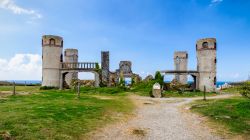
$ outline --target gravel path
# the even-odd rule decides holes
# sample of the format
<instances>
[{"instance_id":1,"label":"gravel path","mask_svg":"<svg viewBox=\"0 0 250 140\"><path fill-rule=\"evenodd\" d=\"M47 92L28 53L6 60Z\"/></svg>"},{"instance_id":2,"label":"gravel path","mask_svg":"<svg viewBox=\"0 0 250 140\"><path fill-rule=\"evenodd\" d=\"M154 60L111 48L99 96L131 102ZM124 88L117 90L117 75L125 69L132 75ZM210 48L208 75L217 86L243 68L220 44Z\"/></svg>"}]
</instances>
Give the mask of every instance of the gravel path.
<instances>
[{"instance_id":1,"label":"gravel path","mask_svg":"<svg viewBox=\"0 0 250 140\"><path fill-rule=\"evenodd\" d=\"M131 98L133 99L138 107L135 113L135 117L133 117L129 120L124 122L109 126L95 133L91 139L98 140L216 140L223 139L212 132L212 130L204 125L202 122L205 119L189 112L187 108L183 110L183 105L192 101L200 98L166 98L156 99L147 97L133 96ZM224 96L212 97L213 98L224 98L230 96L228 95Z\"/></svg>"}]
</instances>

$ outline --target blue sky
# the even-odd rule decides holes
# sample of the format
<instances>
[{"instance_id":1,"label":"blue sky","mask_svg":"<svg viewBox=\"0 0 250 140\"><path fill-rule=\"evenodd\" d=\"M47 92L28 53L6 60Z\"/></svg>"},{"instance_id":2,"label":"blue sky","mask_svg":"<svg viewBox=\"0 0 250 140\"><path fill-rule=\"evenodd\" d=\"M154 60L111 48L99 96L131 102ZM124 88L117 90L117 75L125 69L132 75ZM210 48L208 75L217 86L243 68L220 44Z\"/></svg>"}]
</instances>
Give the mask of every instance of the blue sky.
<instances>
[{"instance_id":1,"label":"blue sky","mask_svg":"<svg viewBox=\"0 0 250 140\"><path fill-rule=\"evenodd\" d=\"M47 34L61 35L64 39L64 48L77 48L79 52L80 61L95 61L100 62L100 52L103 50L110 51L111 71L118 68L120 60L129 60L133 62L133 70L144 77L149 73L153 74L157 70L173 69L173 55L174 51L188 51L189 55L189 69L196 69L196 60L195 43L199 38L213 37L217 38L218 46L218 81L237 81L246 80L250 71L249 55L250 49L250 9L250 0L80 0L0 0L0 80L19 79L41 79L41 36Z\"/></svg>"}]
</instances>

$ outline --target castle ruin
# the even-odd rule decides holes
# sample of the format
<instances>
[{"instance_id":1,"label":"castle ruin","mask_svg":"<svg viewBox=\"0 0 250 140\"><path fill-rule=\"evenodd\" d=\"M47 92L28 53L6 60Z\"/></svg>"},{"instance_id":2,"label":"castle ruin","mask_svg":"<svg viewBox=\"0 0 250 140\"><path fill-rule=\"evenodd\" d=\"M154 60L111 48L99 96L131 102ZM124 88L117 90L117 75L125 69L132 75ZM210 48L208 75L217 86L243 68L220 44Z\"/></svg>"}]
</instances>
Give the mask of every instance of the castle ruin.
<instances>
[{"instance_id":1,"label":"castle ruin","mask_svg":"<svg viewBox=\"0 0 250 140\"><path fill-rule=\"evenodd\" d=\"M197 57L197 70L199 73L199 85L198 85L200 90L205 88L206 86L206 90L210 92L211 91L215 91L216 87L217 78L216 77L216 69L217 59L216 54L217 46L216 39L214 38L208 38L206 39L202 39L197 41L196 47Z\"/></svg>"},{"instance_id":2,"label":"castle ruin","mask_svg":"<svg viewBox=\"0 0 250 140\"><path fill-rule=\"evenodd\" d=\"M139 75L132 73L132 62L128 61L120 61L120 68L115 72L111 72L109 66L109 52L105 51L101 52L101 69L99 68L99 64L96 62L78 62L78 49L65 49L63 56L63 38L58 36L50 35L44 35L42 38L42 86L52 87L56 87L62 89L71 85L72 80L77 79L78 81L78 72L92 72L95 76L95 87L99 87L99 85L106 86L114 86L118 84L122 74L124 74L124 77L135 77L138 81L141 79Z\"/></svg>"},{"instance_id":3,"label":"castle ruin","mask_svg":"<svg viewBox=\"0 0 250 140\"><path fill-rule=\"evenodd\" d=\"M64 62L69 63L78 63L78 50L76 49L65 49L64 54ZM69 85L71 84L73 78L74 79L78 79L78 72L70 72L72 73L68 73L65 78L66 84Z\"/></svg>"},{"instance_id":4,"label":"castle ruin","mask_svg":"<svg viewBox=\"0 0 250 140\"><path fill-rule=\"evenodd\" d=\"M216 84L217 80L216 75L216 65L217 61L216 54L217 47L216 40L215 38L204 38L206 39L201 39L197 41L196 45L197 63L197 70L187 70L187 66L188 56L187 52L175 52L174 56L175 70L160 71L162 72L160 73L167 74L171 74L175 75L175 79L180 83L185 84L187 83L187 75L191 75L193 77L194 81L193 88L201 91L214 92L216 89Z\"/></svg>"},{"instance_id":5,"label":"castle ruin","mask_svg":"<svg viewBox=\"0 0 250 140\"><path fill-rule=\"evenodd\" d=\"M99 85L106 86L116 86L121 78L131 78L137 82L141 81L141 77L137 74L133 73L132 68L132 61L120 61L119 68L115 72L111 72L109 65L110 64L109 53L108 51L101 52L101 69L99 68L99 64L96 62L78 62L78 49L65 49L64 54L63 53L63 38L58 36L48 35L42 36L42 86L55 87L62 89L67 86L69 86L74 79L78 79L78 72L92 72L95 76L95 87L99 87ZM216 87L216 62L217 64L216 53L217 47L215 38L207 38L198 40L196 44L197 62L197 70L187 70L188 60L188 52L175 52L174 56L174 60L175 70L160 71L164 74L171 74L175 75L175 79L179 82L183 84L187 84L187 75L191 75L194 80L193 88L203 91L211 92L215 91Z\"/></svg>"},{"instance_id":6,"label":"castle ruin","mask_svg":"<svg viewBox=\"0 0 250 140\"><path fill-rule=\"evenodd\" d=\"M60 72L61 64L63 61L63 53L62 55L63 47L63 38L62 38L58 36L45 35L47 36L43 36L42 41L42 86L60 87Z\"/></svg>"},{"instance_id":7,"label":"castle ruin","mask_svg":"<svg viewBox=\"0 0 250 140\"><path fill-rule=\"evenodd\" d=\"M180 71L187 71L188 63L188 54L187 52L177 51L179 52L175 52L174 55L174 62L175 70ZM187 84L187 75L183 74L183 75L176 74L175 77L176 80L182 84Z\"/></svg>"}]
</instances>

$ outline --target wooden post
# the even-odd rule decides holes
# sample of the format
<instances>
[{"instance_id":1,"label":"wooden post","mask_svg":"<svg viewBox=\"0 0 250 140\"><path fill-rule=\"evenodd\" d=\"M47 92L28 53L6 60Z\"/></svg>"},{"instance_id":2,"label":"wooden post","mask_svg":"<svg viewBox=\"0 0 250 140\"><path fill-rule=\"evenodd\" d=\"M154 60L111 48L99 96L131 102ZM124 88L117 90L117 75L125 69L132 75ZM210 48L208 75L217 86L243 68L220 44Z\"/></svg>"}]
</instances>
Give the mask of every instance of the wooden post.
<instances>
[{"instance_id":1,"label":"wooden post","mask_svg":"<svg viewBox=\"0 0 250 140\"><path fill-rule=\"evenodd\" d=\"M206 86L204 86L204 99L202 100L206 101Z\"/></svg>"},{"instance_id":2,"label":"wooden post","mask_svg":"<svg viewBox=\"0 0 250 140\"><path fill-rule=\"evenodd\" d=\"M77 90L78 98L80 98L80 82L79 80Z\"/></svg>"},{"instance_id":3,"label":"wooden post","mask_svg":"<svg viewBox=\"0 0 250 140\"><path fill-rule=\"evenodd\" d=\"M16 89L15 82L13 82L13 95L16 95Z\"/></svg>"}]
</instances>

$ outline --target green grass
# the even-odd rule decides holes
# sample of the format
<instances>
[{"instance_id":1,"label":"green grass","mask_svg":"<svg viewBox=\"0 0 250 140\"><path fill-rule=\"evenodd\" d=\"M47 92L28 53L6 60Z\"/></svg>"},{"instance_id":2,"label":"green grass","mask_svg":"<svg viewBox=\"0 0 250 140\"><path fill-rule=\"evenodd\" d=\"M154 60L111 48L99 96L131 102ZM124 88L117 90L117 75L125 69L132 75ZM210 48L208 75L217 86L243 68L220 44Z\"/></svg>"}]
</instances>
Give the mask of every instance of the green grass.
<instances>
[{"instance_id":1,"label":"green grass","mask_svg":"<svg viewBox=\"0 0 250 140\"><path fill-rule=\"evenodd\" d=\"M234 97L236 98L224 99L216 99L205 101L196 101L196 102L192 104L191 110L202 114L212 119L212 120L220 125L226 126L231 132L238 134L243 134L247 136L250 136L250 100L242 97Z\"/></svg>"},{"instance_id":2,"label":"green grass","mask_svg":"<svg viewBox=\"0 0 250 140\"><path fill-rule=\"evenodd\" d=\"M112 94L110 95L114 94L118 94L119 92L119 94L127 92L125 91L129 91L129 90L117 87L106 87L98 88L86 87L82 87L81 90L82 93L91 94L106 94L104 93L108 94Z\"/></svg>"},{"instance_id":3,"label":"green grass","mask_svg":"<svg viewBox=\"0 0 250 140\"><path fill-rule=\"evenodd\" d=\"M84 135L93 130L106 124L118 119L117 114L123 114L125 118L133 109L133 105L127 97L127 93L116 94L112 89L87 89L81 88L81 95L80 99L76 98L76 94L70 90L64 91L58 91L54 90L48 91L39 91L40 93L22 96L12 96L2 99L0 97L0 133L9 133L14 139L77 139L84 138ZM5 90L3 87L0 90ZM86 94L88 93L94 93L92 94ZM102 98L104 97L110 97L108 98Z\"/></svg>"},{"instance_id":4,"label":"green grass","mask_svg":"<svg viewBox=\"0 0 250 140\"><path fill-rule=\"evenodd\" d=\"M21 91L26 92L35 92L39 91L40 86L16 86L16 91L19 92ZM0 92L3 91L13 91L13 86L0 86Z\"/></svg>"},{"instance_id":5,"label":"green grass","mask_svg":"<svg viewBox=\"0 0 250 140\"><path fill-rule=\"evenodd\" d=\"M166 91L163 93L163 97L200 97L204 96L204 92L196 91L192 92L186 91L182 93L181 93L177 91ZM216 93L206 93L206 96L210 97L211 96L215 96L219 94Z\"/></svg>"},{"instance_id":6,"label":"green grass","mask_svg":"<svg viewBox=\"0 0 250 140\"><path fill-rule=\"evenodd\" d=\"M239 89L237 85L236 87L232 87L225 89L222 90L222 92L234 94L239 94Z\"/></svg>"},{"instance_id":7,"label":"green grass","mask_svg":"<svg viewBox=\"0 0 250 140\"><path fill-rule=\"evenodd\" d=\"M130 91L138 95L143 96L150 96L150 92L152 91L153 84L154 86L155 81L151 81L149 82L142 82L135 85L134 85ZM172 91L168 90L163 92L163 97L167 97L165 98L172 97L199 97L204 96L204 93L199 91L189 92L191 91L186 91L182 93L181 93L177 91ZM206 96L215 96L218 94L214 93L206 93Z\"/></svg>"},{"instance_id":8,"label":"green grass","mask_svg":"<svg viewBox=\"0 0 250 140\"><path fill-rule=\"evenodd\" d=\"M133 86L130 91L133 92L138 95L143 96L149 96L149 94L152 90L152 88L155 83L155 81L151 81L147 82L143 82L133 85Z\"/></svg>"}]
</instances>

